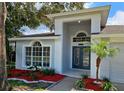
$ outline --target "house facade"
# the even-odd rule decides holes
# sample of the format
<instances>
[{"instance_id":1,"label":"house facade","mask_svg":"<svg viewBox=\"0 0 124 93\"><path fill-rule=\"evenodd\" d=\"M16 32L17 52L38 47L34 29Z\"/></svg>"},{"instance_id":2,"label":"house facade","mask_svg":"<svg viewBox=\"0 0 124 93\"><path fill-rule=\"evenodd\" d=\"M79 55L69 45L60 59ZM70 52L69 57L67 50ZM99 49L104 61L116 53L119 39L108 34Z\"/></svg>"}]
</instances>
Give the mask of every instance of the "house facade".
<instances>
[{"instance_id":1,"label":"house facade","mask_svg":"<svg viewBox=\"0 0 124 93\"><path fill-rule=\"evenodd\" d=\"M111 46L116 46L124 50L123 46L123 42L122 39L124 36L122 33L119 33L113 34L106 25L108 14L109 14L110 6L103 6L105 7L100 7L89 9L85 9L77 11L67 12L48 15L47 15L50 19L54 21L55 26L55 30L54 32L44 33L41 34L24 36L16 38L9 38L10 42L16 42L16 68L19 69L26 69L31 66L36 65L42 68L51 68L55 69L56 72L62 74L69 76L76 77L80 77L81 74L87 74L91 76L89 77L95 78L96 76L96 55L90 51L90 43L93 43L93 39L97 39L99 38L106 39L111 42ZM120 56L118 56L115 58L108 58L101 60L103 61L100 68L100 78L107 77L114 82L124 82L124 68L123 70L124 63L118 58L123 58L123 53L119 53ZM112 63L110 62L113 61Z\"/></svg>"}]
</instances>

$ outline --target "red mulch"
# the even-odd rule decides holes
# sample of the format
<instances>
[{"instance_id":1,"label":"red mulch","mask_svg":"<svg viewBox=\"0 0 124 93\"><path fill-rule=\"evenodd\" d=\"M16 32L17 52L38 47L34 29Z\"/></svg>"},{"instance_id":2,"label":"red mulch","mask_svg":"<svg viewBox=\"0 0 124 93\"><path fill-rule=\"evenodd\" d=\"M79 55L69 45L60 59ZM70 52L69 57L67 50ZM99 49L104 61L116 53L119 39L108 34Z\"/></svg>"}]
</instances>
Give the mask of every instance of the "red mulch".
<instances>
[{"instance_id":1,"label":"red mulch","mask_svg":"<svg viewBox=\"0 0 124 93\"><path fill-rule=\"evenodd\" d=\"M84 79L85 87L87 89L93 90L96 91L103 91L102 87L100 86L102 85L92 83L97 80L96 79L88 78L86 79ZM102 80L101 82L103 82Z\"/></svg>"},{"instance_id":2,"label":"red mulch","mask_svg":"<svg viewBox=\"0 0 124 93\"><path fill-rule=\"evenodd\" d=\"M8 78L15 78L24 79L28 81L33 81L33 78L30 76L26 74L31 73L33 73L29 70L23 70L15 69L7 71L12 75L8 76ZM65 76L60 74L50 75L45 75L41 72L37 72L34 74L38 77L37 78L36 80L40 80L49 81L56 82L63 79L64 77Z\"/></svg>"}]
</instances>

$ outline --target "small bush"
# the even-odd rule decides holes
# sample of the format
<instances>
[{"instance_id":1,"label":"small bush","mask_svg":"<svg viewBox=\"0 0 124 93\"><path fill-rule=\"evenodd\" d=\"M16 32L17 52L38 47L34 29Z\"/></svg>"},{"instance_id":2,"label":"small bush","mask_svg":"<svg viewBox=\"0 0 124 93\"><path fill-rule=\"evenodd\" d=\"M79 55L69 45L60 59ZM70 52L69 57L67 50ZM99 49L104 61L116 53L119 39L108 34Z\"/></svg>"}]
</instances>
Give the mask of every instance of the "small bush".
<instances>
[{"instance_id":1,"label":"small bush","mask_svg":"<svg viewBox=\"0 0 124 93\"><path fill-rule=\"evenodd\" d=\"M31 66L28 68L26 68L37 72L38 71L39 71L41 70L37 67L39 66Z\"/></svg>"},{"instance_id":2,"label":"small bush","mask_svg":"<svg viewBox=\"0 0 124 93\"><path fill-rule=\"evenodd\" d=\"M103 86L104 91L111 91L109 90L113 91L117 91L117 88L110 82L105 82L104 81Z\"/></svg>"},{"instance_id":3,"label":"small bush","mask_svg":"<svg viewBox=\"0 0 124 93\"><path fill-rule=\"evenodd\" d=\"M108 78L104 77L103 80L105 82L110 82L110 80Z\"/></svg>"},{"instance_id":4,"label":"small bush","mask_svg":"<svg viewBox=\"0 0 124 93\"><path fill-rule=\"evenodd\" d=\"M47 69L49 68L45 69L42 70L43 74L48 75L54 75L55 74L55 70L53 69Z\"/></svg>"},{"instance_id":5,"label":"small bush","mask_svg":"<svg viewBox=\"0 0 124 93\"><path fill-rule=\"evenodd\" d=\"M78 90L83 88L84 86L84 82L80 79L81 80L76 80L74 84L76 90L77 88Z\"/></svg>"},{"instance_id":6,"label":"small bush","mask_svg":"<svg viewBox=\"0 0 124 93\"><path fill-rule=\"evenodd\" d=\"M88 75L81 75L82 79L87 79L88 77Z\"/></svg>"}]
</instances>

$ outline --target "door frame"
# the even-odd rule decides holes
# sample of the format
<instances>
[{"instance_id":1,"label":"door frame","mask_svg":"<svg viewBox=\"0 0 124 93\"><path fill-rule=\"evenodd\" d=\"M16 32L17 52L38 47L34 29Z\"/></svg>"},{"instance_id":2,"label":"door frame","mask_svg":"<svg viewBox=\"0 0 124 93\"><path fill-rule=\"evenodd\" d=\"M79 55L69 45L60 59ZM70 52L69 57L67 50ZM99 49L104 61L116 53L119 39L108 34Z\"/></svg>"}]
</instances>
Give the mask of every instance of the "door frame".
<instances>
[{"instance_id":1,"label":"door frame","mask_svg":"<svg viewBox=\"0 0 124 93\"><path fill-rule=\"evenodd\" d=\"M91 58L91 53L90 55L91 51L89 50L90 53L89 54L89 67L83 68L74 68L73 65L73 61L74 51L73 53L74 48L77 48L75 47L80 48L84 48L89 47L90 49L90 46L72 46L72 58L71 67L72 69L81 70L90 70L91 66L90 68L91 61L90 63L91 59L90 56Z\"/></svg>"}]
</instances>

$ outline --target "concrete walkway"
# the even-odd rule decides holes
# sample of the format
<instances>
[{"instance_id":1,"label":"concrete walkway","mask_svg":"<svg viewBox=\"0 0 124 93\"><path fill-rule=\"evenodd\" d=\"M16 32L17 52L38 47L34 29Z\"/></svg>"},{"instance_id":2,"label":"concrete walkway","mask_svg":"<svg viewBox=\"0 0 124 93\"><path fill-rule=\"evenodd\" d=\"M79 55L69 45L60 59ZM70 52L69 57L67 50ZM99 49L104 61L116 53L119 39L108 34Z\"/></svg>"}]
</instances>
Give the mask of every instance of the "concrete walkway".
<instances>
[{"instance_id":1,"label":"concrete walkway","mask_svg":"<svg viewBox=\"0 0 124 93\"><path fill-rule=\"evenodd\" d=\"M48 91L69 91L73 90L74 83L77 79L78 81L78 78L67 77L66 76L63 80L55 85L48 89Z\"/></svg>"},{"instance_id":2,"label":"concrete walkway","mask_svg":"<svg viewBox=\"0 0 124 93\"><path fill-rule=\"evenodd\" d=\"M73 89L74 85L74 82L80 78L65 77L62 81L47 89L47 91L75 91L74 87ZM112 83L117 87L118 91L124 91L124 83Z\"/></svg>"},{"instance_id":3,"label":"concrete walkway","mask_svg":"<svg viewBox=\"0 0 124 93\"><path fill-rule=\"evenodd\" d=\"M124 83L112 83L117 87L118 91L124 91Z\"/></svg>"}]
</instances>

